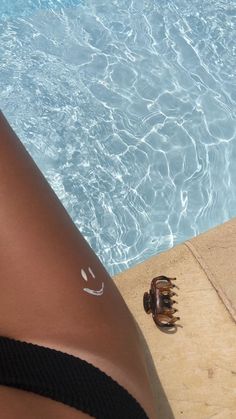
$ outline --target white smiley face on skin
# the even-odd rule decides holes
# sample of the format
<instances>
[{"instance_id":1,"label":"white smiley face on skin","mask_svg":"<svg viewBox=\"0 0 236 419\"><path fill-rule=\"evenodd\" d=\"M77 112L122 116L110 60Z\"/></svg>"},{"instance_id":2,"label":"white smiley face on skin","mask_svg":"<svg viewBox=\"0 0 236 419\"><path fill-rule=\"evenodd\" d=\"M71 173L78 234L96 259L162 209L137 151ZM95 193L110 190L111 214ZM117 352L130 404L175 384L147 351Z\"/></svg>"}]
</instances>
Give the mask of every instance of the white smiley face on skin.
<instances>
[{"instance_id":1,"label":"white smiley face on skin","mask_svg":"<svg viewBox=\"0 0 236 419\"><path fill-rule=\"evenodd\" d=\"M99 296L103 295L104 289L104 282L102 282L102 285L100 289L99 290L95 290L90 288L83 288L84 291L90 294L95 296ZM88 281L88 277L84 269L81 269L81 275L83 279L87 282ZM88 267L88 270L92 277L95 279L95 275L90 267Z\"/></svg>"}]
</instances>

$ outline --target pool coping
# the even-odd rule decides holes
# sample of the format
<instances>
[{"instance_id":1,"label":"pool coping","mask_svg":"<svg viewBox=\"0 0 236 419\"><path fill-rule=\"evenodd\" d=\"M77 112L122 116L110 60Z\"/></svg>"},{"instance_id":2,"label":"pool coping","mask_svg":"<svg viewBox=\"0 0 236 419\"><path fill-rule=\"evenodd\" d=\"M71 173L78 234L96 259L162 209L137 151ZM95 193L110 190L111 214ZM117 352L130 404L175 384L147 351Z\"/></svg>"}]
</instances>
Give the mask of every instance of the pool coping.
<instances>
[{"instance_id":1,"label":"pool coping","mask_svg":"<svg viewBox=\"0 0 236 419\"><path fill-rule=\"evenodd\" d=\"M190 240L186 241L184 244L192 253L204 271L207 277L216 291L235 322L236 322L236 285L234 279L234 274L236 271L236 218L235 218Z\"/></svg>"},{"instance_id":2,"label":"pool coping","mask_svg":"<svg viewBox=\"0 0 236 419\"><path fill-rule=\"evenodd\" d=\"M236 313L236 282L233 277L236 270L236 218L162 253L154 256L115 276L114 280L136 321L139 329L145 341L144 348L149 364L151 377L155 391L158 411L161 418L183 418L190 419L207 418L213 416L218 419L236 417L235 389L236 383L236 335L235 331ZM159 275L176 276L179 287L178 295L180 322L174 333L164 333L156 327L151 317L144 312L142 301L143 293L149 290L151 279Z\"/></svg>"}]
</instances>

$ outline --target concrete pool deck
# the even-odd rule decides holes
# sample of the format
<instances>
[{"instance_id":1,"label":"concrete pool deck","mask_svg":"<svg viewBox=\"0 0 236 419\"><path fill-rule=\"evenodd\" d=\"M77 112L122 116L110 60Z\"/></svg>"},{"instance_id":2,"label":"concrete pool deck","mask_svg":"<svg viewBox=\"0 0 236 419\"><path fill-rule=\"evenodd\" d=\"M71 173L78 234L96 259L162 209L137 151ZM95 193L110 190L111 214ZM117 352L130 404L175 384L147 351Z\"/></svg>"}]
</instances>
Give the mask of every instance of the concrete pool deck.
<instances>
[{"instance_id":1,"label":"concrete pool deck","mask_svg":"<svg viewBox=\"0 0 236 419\"><path fill-rule=\"evenodd\" d=\"M144 338L143 343L147 358L154 389L157 399L157 405L160 419L204 419L208 418L221 419L236 418L236 258L236 218L228 222L174 248L151 258L115 276L114 280L133 315ZM152 319L151 315L147 315L143 308L143 293L149 290L151 279L159 275L164 275L177 278L176 284L179 288L177 297L180 320L176 329L171 334L158 329Z\"/></svg>"}]
</instances>

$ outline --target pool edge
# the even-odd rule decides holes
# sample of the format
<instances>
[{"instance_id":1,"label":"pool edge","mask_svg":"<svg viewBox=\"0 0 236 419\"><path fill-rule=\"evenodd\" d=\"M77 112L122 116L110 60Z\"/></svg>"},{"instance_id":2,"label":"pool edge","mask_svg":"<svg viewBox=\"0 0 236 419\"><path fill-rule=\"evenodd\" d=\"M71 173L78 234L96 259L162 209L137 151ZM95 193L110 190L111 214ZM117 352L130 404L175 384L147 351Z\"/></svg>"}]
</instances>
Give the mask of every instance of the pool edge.
<instances>
[{"instance_id":1,"label":"pool edge","mask_svg":"<svg viewBox=\"0 0 236 419\"><path fill-rule=\"evenodd\" d=\"M156 392L158 409L161 417L166 418L171 417L169 406L175 418L197 419L214 415L218 418L232 418L236 416L235 396L234 392L236 376L234 365L236 357L235 311L236 303L236 284L234 280L234 273L236 269L236 219L233 219L165 252L154 256L115 276L114 280L133 315L143 335L149 350L157 374L163 388L163 393ZM161 274L177 277L177 284L180 288L178 292L178 306L181 319L176 334L167 334L157 329L151 317L144 312L142 302L143 293L148 290L152 278Z\"/></svg>"}]
</instances>

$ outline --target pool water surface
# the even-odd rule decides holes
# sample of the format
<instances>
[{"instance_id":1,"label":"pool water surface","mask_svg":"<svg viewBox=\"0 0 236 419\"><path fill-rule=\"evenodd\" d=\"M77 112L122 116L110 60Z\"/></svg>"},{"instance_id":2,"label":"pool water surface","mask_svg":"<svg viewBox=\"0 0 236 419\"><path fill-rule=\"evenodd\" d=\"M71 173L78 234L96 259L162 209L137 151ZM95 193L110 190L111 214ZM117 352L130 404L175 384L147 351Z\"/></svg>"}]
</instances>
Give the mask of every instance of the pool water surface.
<instances>
[{"instance_id":1,"label":"pool water surface","mask_svg":"<svg viewBox=\"0 0 236 419\"><path fill-rule=\"evenodd\" d=\"M99 0L34 0L0 0L0 92L1 108L26 147L59 197L75 223L112 276L125 269L225 221L236 216L236 28L236 4L234 0L162 0L121 0L117 1Z\"/></svg>"}]
</instances>

